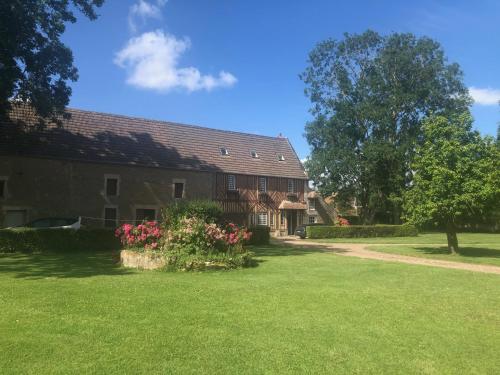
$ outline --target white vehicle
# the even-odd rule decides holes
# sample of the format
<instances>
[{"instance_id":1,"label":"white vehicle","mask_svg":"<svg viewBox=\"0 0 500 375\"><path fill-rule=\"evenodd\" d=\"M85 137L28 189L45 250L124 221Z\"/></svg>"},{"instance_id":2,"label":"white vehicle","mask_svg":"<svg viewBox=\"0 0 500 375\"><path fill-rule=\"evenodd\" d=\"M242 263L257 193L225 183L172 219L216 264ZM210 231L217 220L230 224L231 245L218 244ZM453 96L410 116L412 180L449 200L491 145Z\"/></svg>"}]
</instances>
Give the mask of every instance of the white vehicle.
<instances>
[{"instance_id":1,"label":"white vehicle","mask_svg":"<svg viewBox=\"0 0 500 375\"><path fill-rule=\"evenodd\" d=\"M49 218L41 218L30 222L20 227L24 227L34 229L72 229L77 230L81 228L81 217L75 218L68 218L53 217Z\"/></svg>"}]
</instances>

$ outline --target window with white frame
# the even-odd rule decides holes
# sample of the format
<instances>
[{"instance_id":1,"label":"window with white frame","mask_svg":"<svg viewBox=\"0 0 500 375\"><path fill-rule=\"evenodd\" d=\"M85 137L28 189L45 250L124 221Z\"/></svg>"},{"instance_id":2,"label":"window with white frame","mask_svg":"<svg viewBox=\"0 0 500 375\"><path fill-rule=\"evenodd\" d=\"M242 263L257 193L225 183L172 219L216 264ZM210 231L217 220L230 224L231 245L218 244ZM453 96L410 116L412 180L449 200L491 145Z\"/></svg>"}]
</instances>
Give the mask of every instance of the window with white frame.
<instances>
[{"instance_id":1,"label":"window with white frame","mask_svg":"<svg viewBox=\"0 0 500 375\"><path fill-rule=\"evenodd\" d=\"M176 199L181 199L185 197L185 179L173 179L173 197Z\"/></svg>"},{"instance_id":2,"label":"window with white frame","mask_svg":"<svg viewBox=\"0 0 500 375\"><path fill-rule=\"evenodd\" d=\"M268 216L267 212L262 212L257 214L257 225L262 226L267 226L268 224Z\"/></svg>"},{"instance_id":3,"label":"window with white frame","mask_svg":"<svg viewBox=\"0 0 500 375\"><path fill-rule=\"evenodd\" d=\"M295 193L296 191L296 189L295 180L291 179L288 179L288 193Z\"/></svg>"},{"instance_id":4,"label":"window with white frame","mask_svg":"<svg viewBox=\"0 0 500 375\"><path fill-rule=\"evenodd\" d=\"M136 223L141 223L144 221L152 221L156 220L156 209L154 208L137 208L135 211L135 215Z\"/></svg>"},{"instance_id":5,"label":"window with white frame","mask_svg":"<svg viewBox=\"0 0 500 375\"><path fill-rule=\"evenodd\" d=\"M309 216L309 224L315 224L316 222L316 216Z\"/></svg>"},{"instance_id":6,"label":"window with white frame","mask_svg":"<svg viewBox=\"0 0 500 375\"><path fill-rule=\"evenodd\" d=\"M232 191L236 190L236 179L235 175L228 175L227 178L227 189Z\"/></svg>"},{"instance_id":7,"label":"window with white frame","mask_svg":"<svg viewBox=\"0 0 500 375\"><path fill-rule=\"evenodd\" d=\"M104 226L107 227L111 228L115 228L118 226L117 221L118 217L117 210L118 212L117 207L105 207L104 210Z\"/></svg>"},{"instance_id":8,"label":"window with white frame","mask_svg":"<svg viewBox=\"0 0 500 375\"><path fill-rule=\"evenodd\" d=\"M110 197L111 196L118 196L119 194L119 180L120 182L119 176L115 175L105 175L105 192L106 196Z\"/></svg>"},{"instance_id":9,"label":"window with white frame","mask_svg":"<svg viewBox=\"0 0 500 375\"><path fill-rule=\"evenodd\" d=\"M267 190L267 178L265 177L259 177L258 182L258 191L261 192L266 192Z\"/></svg>"},{"instance_id":10,"label":"window with white frame","mask_svg":"<svg viewBox=\"0 0 500 375\"><path fill-rule=\"evenodd\" d=\"M309 209L312 210L316 210L316 199L309 199Z\"/></svg>"}]
</instances>

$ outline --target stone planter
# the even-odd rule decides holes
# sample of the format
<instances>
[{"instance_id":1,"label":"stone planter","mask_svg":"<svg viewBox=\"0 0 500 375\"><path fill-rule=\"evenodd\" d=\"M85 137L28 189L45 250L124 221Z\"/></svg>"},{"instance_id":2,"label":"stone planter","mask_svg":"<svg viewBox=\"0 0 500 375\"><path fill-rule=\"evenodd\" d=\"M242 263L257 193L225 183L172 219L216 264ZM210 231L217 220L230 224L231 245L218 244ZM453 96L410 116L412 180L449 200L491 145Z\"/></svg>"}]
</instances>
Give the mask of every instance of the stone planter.
<instances>
[{"instance_id":1,"label":"stone planter","mask_svg":"<svg viewBox=\"0 0 500 375\"><path fill-rule=\"evenodd\" d=\"M122 250L120 253L120 262L124 267L150 270L154 269L163 268L166 264L165 259L160 255L149 252L138 252L130 250Z\"/></svg>"}]
</instances>

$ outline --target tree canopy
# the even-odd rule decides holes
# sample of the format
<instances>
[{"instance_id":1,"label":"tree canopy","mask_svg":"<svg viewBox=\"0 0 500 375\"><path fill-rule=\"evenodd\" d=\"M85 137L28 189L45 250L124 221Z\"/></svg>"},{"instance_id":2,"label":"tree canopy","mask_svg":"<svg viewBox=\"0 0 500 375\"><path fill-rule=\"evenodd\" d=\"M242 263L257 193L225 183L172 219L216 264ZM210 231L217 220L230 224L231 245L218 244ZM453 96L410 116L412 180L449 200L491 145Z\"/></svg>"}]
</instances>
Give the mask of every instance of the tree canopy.
<instances>
[{"instance_id":1,"label":"tree canopy","mask_svg":"<svg viewBox=\"0 0 500 375\"><path fill-rule=\"evenodd\" d=\"M432 116L424 122L423 131L425 140L421 146L417 147L416 156L412 165L414 176L412 186L405 195L405 210L410 221L418 225L433 224L446 228L449 250L454 253L459 249L456 234L458 225L469 224L489 215L499 208L500 202L500 153L492 137L482 138L477 131L472 131L472 118L468 113L447 117L441 116Z\"/></svg>"},{"instance_id":2,"label":"tree canopy","mask_svg":"<svg viewBox=\"0 0 500 375\"><path fill-rule=\"evenodd\" d=\"M96 9L102 5L104 0L2 0L0 4L0 115L4 115L10 106L10 100L20 100L31 103L41 117L47 117L62 114L71 94L71 89L68 85L68 81L76 81L78 77L77 70L73 63L73 56L71 50L60 41L60 36L65 30L66 24L77 22L73 10L78 10L91 20L97 19Z\"/></svg>"},{"instance_id":3,"label":"tree canopy","mask_svg":"<svg viewBox=\"0 0 500 375\"><path fill-rule=\"evenodd\" d=\"M471 102L459 65L448 63L440 44L429 38L397 33L384 36L369 30L362 34L345 34L342 40L329 39L318 44L309 55L309 65L301 75L306 87L305 91L312 103L311 112L315 119L306 125L306 137L311 147L311 154L306 166L310 176L324 195L337 194L336 199L343 201L354 199L361 205L361 215L364 222L398 222L401 212L403 191L411 181L410 166L416 145L422 141L422 120L430 114L441 114L466 111Z\"/></svg>"}]
</instances>

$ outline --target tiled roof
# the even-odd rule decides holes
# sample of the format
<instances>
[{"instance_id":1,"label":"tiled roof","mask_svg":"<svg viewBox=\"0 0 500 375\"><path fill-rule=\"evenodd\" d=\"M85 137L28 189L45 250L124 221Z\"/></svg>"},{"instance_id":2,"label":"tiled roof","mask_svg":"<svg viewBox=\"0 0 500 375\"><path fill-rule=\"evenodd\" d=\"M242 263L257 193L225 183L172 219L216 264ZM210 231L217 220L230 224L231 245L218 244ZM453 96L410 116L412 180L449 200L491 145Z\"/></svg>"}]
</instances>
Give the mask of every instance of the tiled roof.
<instances>
[{"instance_id":1,"label":"tiled roof","mask_svg":"<svg viewBox=\"0 0 500 375\"><path fill-rule=\"evenodd\" d=\"M279 208L280 209L300 210L306 210L307 208L306 203L287 201L289 200L284 200L280 203Z\"/></svg>"},{"instance_id":2,"label":"tiled roof","mask_svg":"<svg viewBox=\"0 0 500 375\"><path fill-rule=\"evenodd\" d=\"M52 123L41 129L35 130L38 119L30 107L23 105L13 105L9 120L2 122L0 128L0 153L63 159L193 170L223 171L228 173L273 176L306 179L304 169L293 148L286 138L262 136L258 135L213 129L203 127L151 120L72 109L66 111L71 115L69 119L62 119L62 127ZM230 156L222 156L219 148L226 148ZM255 149L259 158L253 158L251 153ZM31 131L20 131L22 125ZM279 155L285 156L283 161L278 160Z\"/></svg>"}]
</instances>

